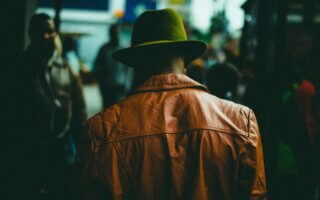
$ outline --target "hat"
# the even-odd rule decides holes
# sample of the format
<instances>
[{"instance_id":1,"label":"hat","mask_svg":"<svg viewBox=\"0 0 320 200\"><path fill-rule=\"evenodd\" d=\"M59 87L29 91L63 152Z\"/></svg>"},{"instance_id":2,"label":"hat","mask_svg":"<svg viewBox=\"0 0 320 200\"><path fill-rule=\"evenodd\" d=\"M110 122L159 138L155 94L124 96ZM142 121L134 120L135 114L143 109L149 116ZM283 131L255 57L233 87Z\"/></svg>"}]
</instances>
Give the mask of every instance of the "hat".
<instances>
[{"instance_id":1,"label":"hat","mask_svg":"<svg viewBox=\"0 0 320 200\"><path fill-rule=\"evenodd\" d=\"M207 47L205 43L201 41L191 40L187 40L187 37L182 20L178 13L172 9L164 9L162 10L147 11L140 15L134 24L133 31L131 41L131 47L122 49L117 51L112 54L113 58L118 61L129 66L133 66L135 63L143 61L143 59L146 55L143 53L147 51L145 50L151 51L156 48L163 47L171 47L168 50L172 49L179 50L187 57L189 62L202 55L205 51Z\"/></svg>"}]
</instances>

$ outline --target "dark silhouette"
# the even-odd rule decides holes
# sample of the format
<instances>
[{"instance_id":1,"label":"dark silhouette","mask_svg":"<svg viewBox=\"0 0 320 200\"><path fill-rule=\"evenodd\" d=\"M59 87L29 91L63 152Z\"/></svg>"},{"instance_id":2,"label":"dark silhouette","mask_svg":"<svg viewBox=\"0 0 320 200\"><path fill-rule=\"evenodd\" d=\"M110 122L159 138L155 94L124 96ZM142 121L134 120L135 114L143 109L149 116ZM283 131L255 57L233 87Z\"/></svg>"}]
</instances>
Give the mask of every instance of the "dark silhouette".
<instances>
[{"instance_id":1,"label":"dark silhouette","mask_svg":"<svg viewBox=\"0 0 320 200\"><path fill-rule=\"evenodd\" d=\"M109 35L110 41L101 47L96 58L94 65L93 73L99 84L100 91L102 95L104 109L120 100L125 97L126 94L130 88L131 84L132 75L132 71L126 66L122 64L115 61L111 58L111 54L115 51L121 48L119 41L120 26L117 24L112 24L109 30Z\"/></svg>"},{"instance_id":2,"label":"dark silhouette","mask_svg":"<svg viewBox=\"0 0 320 200\"><path fill-rule=\"evenodd\" d=\"M207 85L211 93L221 98L234 101L237 99L237 88L239 83L240 77L240 73L235 66L234 66L230 64L222 63L220 64L216 64L214 65L208 70L207 75Z\"/></svg>"},{"instance_id":3,"label":"dark silhouette","mask_svg":"<svg viewBox=\"0 0 320 200\"><path fill-rule=\"evenodd\" d=\"M78 138L81 127L87 119L84 99L82 93L82 89L80 81L71 71L68 65L62 58L62 46L53 21L47 14L37 14L32 17L29 27L29 34L31 42L20 61L17 83L19 92L19 100L18 111L16 119L17 125L16 130L16 135L11 137L15 142L15 148L13 148L13 156L11 162L12 170L11 181L7 184L12 184L13 191L10 192L10 198L15 199L56 199L62 200L67 198L67 186L72 166L74 161L75 151L74 139Z\"/></svg>"},{"instance_id":4,"label":"dark silhouette","mask_svg":"<svg viewBox=\"0 0 320 200\"><path fill-rule=\"evenodd\" d=\"M201 59L197 59L188 66L187 71L187 75L191 78L204 85L205 85L206 81L206 75L205 62Z\"/></svg>"}]
</instances>

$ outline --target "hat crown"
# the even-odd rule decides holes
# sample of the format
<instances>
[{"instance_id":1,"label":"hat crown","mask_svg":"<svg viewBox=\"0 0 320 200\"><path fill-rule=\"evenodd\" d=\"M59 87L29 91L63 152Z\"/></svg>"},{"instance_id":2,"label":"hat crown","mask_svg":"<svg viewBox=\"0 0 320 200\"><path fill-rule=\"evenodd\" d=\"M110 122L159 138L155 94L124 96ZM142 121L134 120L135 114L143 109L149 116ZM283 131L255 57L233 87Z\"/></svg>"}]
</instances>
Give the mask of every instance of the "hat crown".
<instances>
[{"instance_id":1,"label":"hat crown","mask_svg":"<svg viewBox=\"0 0 320 200\"><path fill-rule=\"evenodd\" d=\"M162 9L164 10L147 11L142 14L136 21L133 28L132 40L131 41L131 46L141 45L147 43L157 42L162 41L183 41L187 40L186 32L181 18L175 10L171 9Z\"/></svg>"}]
</instances>

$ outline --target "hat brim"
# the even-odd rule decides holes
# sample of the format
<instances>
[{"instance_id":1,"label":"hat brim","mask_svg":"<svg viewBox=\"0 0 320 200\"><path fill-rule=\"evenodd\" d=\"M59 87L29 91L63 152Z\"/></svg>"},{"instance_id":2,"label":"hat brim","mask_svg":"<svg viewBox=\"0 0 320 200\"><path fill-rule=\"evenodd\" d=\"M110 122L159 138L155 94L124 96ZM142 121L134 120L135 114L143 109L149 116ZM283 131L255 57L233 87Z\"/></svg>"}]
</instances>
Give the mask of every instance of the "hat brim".
<instances>
[{"instance_id":1,"label":"hat brim","mask_svg":"<svg viewBox=\"0 0 320 200\"><path fill-rule=\"evenodd\" d=\"M131 47L126 48L116 51L111 56L116 60L126 65L131 67L135 67L139 63L143 62L143 60L146 56L145 51L151 51L156 48L161 48L165 51L167 50L169 51L173 49L179 50L184 55L186 55L188 64L193 60L201 56L206 50L208 46L204 42L195 40L179 41L160 40L162 41L157 41L145 43Z\"/></svg>"}]
</instances>

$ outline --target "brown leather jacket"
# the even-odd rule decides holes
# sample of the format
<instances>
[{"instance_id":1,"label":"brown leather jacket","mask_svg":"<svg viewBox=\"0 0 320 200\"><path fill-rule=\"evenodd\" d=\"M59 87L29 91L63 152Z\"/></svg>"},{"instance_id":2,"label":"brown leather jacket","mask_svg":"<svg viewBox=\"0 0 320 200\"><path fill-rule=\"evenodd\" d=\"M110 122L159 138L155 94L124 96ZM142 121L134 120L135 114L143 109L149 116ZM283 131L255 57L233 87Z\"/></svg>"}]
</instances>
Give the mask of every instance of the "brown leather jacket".
<instances>
[{"instance_id":1,"label":"brown leather jacket","mask_svg":"<svg viewBox=\"0 0 320 200\"><path fill-rule=\"evenodd\" d=\"M124 100L89 119L83 137L80 141L77 160L78 164L78 187L81 198L90 200L99 199L188 199L242 199L266 199L266 187L262 147L257 123L254 113L248 108L210 95L205 87L184 75L168 74L154 76Z\"/></svg>"}]
</instances>

